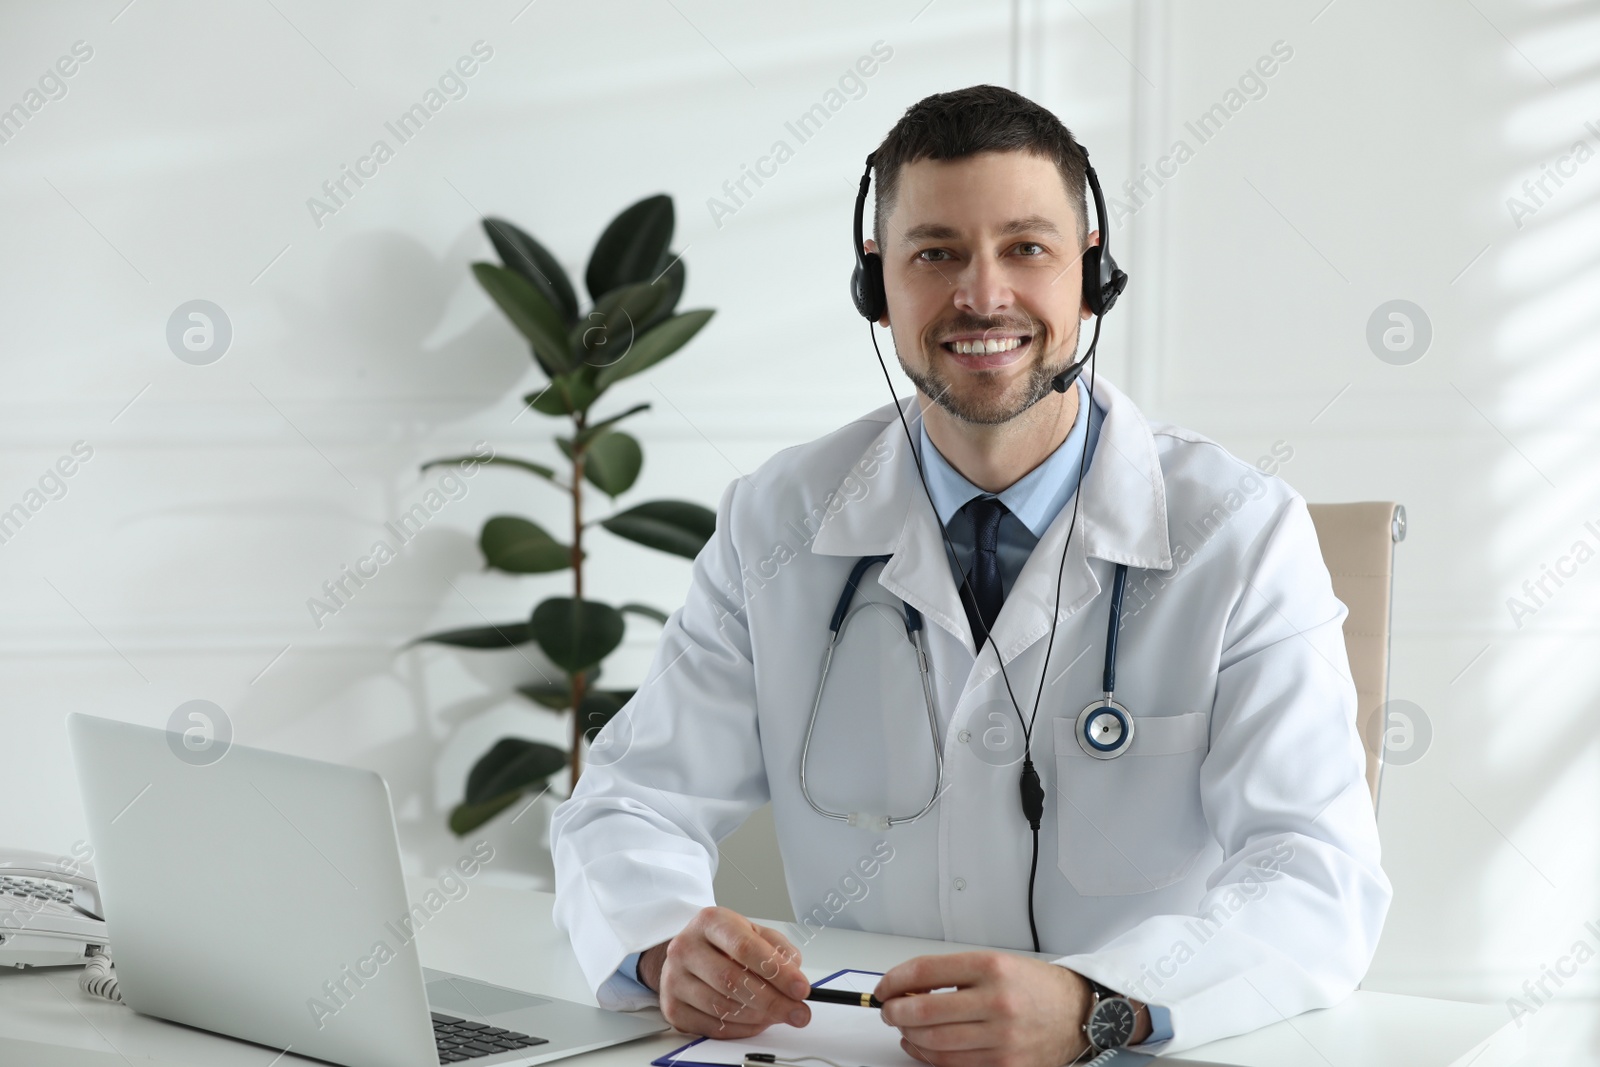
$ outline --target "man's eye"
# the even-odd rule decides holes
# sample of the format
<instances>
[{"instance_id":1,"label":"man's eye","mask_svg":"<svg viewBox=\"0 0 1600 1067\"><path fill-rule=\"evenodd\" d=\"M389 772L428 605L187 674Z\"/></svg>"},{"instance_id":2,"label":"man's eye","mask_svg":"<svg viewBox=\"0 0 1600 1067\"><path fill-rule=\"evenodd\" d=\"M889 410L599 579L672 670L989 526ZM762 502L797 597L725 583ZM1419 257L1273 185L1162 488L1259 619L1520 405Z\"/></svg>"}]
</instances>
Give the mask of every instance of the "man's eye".
<instances>
[{"instance_id":1,"label":"man's eye","mask_svg":"<svg viewBox=\"0 0 1600 1067\"><path fill-rule=\"evenodd\" d=\"M939 260L924 258L927 257L948 257L948 253L942 249L930 249L921 251L917 257L927 262L934 262Z\"/></svg>"},{"instance_id":2,"label":"man's eye","mask_svg":"<svg viewBox=\"0 0 1600 1067\"><path fill-rule=\"evenodd\" d=\"M1031 255L1040 255L1044 254L1043 246L1034 242L1026 242L1017 246L1019 250L1028 249L1037 249L1037 252L1027 253Z\"/></svg>"}]
</instances>

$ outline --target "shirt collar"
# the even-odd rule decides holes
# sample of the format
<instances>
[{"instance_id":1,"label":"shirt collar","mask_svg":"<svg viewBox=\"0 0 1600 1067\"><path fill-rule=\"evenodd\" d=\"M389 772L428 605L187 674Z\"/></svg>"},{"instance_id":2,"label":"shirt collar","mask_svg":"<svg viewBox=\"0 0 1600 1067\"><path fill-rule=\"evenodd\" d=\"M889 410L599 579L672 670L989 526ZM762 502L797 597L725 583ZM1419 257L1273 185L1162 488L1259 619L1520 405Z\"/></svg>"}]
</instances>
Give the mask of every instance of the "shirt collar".
<instances>
[{"instance_id":1,"label":"shirt collar","mask_svg":"<svg viewBox=\"0 0 1600 1067\"><path fill-rule=\"evenodd\" d=\"M1040 538L1077 488L1081 450L1088 427L1089 396L1081 376L1076 383L1079 403L1075 421L1065 440L1042 462L1022 478L996 495L1006 507L1036 538ZM929 492L941 523L947 526L957 512L975 497L985 495L985 491L975 486L950 464L928 438L924 420L919 420L919 452L927 478ZM1104 412L1095 404L1094 436L1097 437Z\"/></svg>"}]
</instances>

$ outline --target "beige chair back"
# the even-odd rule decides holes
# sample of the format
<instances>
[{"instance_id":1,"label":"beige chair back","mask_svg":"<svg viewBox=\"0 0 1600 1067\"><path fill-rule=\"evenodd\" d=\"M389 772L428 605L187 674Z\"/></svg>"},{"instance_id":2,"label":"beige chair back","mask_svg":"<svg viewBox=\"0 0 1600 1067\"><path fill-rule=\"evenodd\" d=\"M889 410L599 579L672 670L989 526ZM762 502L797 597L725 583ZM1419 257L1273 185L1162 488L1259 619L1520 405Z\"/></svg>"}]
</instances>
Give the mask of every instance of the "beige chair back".
<instances>
[{"instance_id":1,"label":"beige chair back","mask_svg":"<svg viewBox=\"0 0 1600 1067\"><path fill-rule=\"evenodd\" d=\"M1357 728L1366 751L1368 784L1376 811L1382 773L1389 669L1394 545L1405 538L1405 508L1390 501L1308 505L1336 597L1349 608L1343 627L1347 652L1357 694Z\"/></svg>"}]
</instances>

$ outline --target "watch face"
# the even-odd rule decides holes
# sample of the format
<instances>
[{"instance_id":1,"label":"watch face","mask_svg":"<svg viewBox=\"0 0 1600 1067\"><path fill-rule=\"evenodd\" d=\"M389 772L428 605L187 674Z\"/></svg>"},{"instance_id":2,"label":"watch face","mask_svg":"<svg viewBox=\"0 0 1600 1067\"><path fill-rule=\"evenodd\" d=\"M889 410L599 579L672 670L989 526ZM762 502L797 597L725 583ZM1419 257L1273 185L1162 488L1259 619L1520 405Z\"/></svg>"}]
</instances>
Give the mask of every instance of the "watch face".
<instances>
[{"instance_id":1,"label":"watch face","mask_svg":"<svg viewBox=\"0 0 1600 1067\"><path fill-rule=\"evenodd\" d=\"M1127 999L1119 997L1112 997L1100 1000L1086 1025L1087 1037L1095 1047L1102 1049L1123 1047L1132 1037L1136 1026L1135 1011Z\"/></svg>"}]
</instances>

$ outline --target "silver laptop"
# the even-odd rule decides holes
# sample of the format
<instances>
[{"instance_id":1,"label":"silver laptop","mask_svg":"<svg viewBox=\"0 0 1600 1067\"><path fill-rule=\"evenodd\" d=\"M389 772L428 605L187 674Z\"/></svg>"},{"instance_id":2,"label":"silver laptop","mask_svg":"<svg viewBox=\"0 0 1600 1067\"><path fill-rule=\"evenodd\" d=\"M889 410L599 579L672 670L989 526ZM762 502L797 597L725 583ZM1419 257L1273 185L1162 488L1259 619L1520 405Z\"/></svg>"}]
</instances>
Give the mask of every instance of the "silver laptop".
<instances>
[{"instance_id":1,"label":"silver laptop","mask_svg":"<svg viewBox=\"0 0 1600 1067\"><path fill-rule=\"evenodd\" d=\"M68 725L122 999L139 1012L349 1067L431 1067L442 1062L491 1067L542 1063L666 1031L657 1013L635 1016L521 992L421 967L414 941L419 928L450 904L449 889L469 883L470 851L461 875L421 902L408 901L387 785L377 773L233 744L214 763L195 760L179 734L73 713Z\"/></svg>"}]
</instances>

